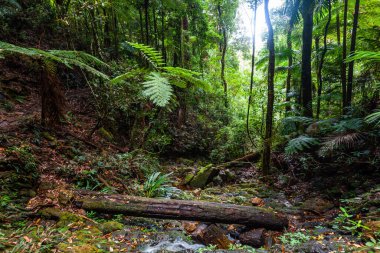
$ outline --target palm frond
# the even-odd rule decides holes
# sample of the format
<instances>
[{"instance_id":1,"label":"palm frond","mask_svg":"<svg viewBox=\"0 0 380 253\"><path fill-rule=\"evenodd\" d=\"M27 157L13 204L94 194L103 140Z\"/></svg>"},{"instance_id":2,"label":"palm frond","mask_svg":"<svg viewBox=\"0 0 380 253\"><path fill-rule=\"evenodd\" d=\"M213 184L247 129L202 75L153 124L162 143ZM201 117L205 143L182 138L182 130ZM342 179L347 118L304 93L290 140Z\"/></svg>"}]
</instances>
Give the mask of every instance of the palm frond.
<instances>
[{"instance_id":1,"label":"palm frond","mask_svg":"<svg viewBox=\"0 0 380 253\"><path fill-rule=\"evenodd\" d=\"M285 148L285 153L291 155L291 154L295 154L301 151L303 151L312 147L313 146L317 145L320 143L318 139L311 137L303 135L289 141Z\"/></svg>"},{"instance_id":2,"label":"palm frond","mask_svg":"<svg viewBox=\"0 0 380 253\"><path fill-rule=\"evenodd\" d=\"M331 154L334 151L342 149L350 149L358 145L358 144L365 136L364 134L357 132L349 133L341 134L329 137L322 143L322 147L319 151L319 155L322 156L326 156L327 154Z\"/></svg>"},{"instance_id":3,"label":"palm frond","mask_svg":"<svg viewBox=\"0 0 380 253\"><path fill-rule=\"evenodd\" d=\"M160 73L156 72L153 72L148 75L147 79L148 80L143 83L144 87L143 95L149 98L152 102L158 106L162 107L166 106L169 102L171 97L173 94L173 90L167 78L163 77Z\"/></svg>"},{"instance_id":4,"label":"palm frond","mask_svg":"<svg viewBox=\"0 0 380 253\"><path fill-rule=\"evenodd\" d=\"M380 125L380 109L376 110L375 111L375 112L371 114L366 117L365 118L365 122L367 122L369 124L373 124L377 127L379 127Z\"/></svg>"},{"instance_id":5,"label":"palm frond","mask_svg":"<svg viewBox=\"0 0 380 253\"><path fill-rule=\"evenodd\" d=\"M380 52L366 51L359 51L355 53L354 54L349 56L346 60L346 62L349 62L359 60L365 60L373 62L380 62Z\"/></svg>"}]
</instances>

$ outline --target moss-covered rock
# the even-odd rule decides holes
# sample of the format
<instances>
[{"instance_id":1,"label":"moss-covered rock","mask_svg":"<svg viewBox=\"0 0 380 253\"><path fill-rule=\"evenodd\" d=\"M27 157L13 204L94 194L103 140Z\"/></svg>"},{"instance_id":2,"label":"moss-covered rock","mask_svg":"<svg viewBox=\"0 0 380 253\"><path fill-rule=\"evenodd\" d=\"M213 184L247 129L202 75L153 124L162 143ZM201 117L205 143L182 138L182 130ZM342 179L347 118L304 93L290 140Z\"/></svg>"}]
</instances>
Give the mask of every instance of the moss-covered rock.
<instances>
[{"instance_id":1,"label":"moss-covered rock","mask_svg":"<svg viewBox=\"0 0 380 253\"><path fill-rule=\"evenodd\" d=\"M59 227L63 227L75 222L81 221L84 220L80 217L70 212L66 211L61 211L60 209L54 208L45 208L47 209L40 210L39 213L42 217L49 219L57 219L58 217L58 221L57 226Z\"/></svg>"},{"instance_id":2,"label":"moss-covered rock","mask_svg":"<svg viewBox=\"0 0 380 253\"><path fill-rule=\"evenodd\" d=\"M211 182L213 177L214 177L218 174L218 170L213 167L212 164L210 164L200 169L197 173L191 180L189 183L190 186L196 188L204 188L207 184L207 183Z\"/></svg>"},{"instance_id":3,"label":"moss-covered rock","mask_svg":"<svg viewBox=\"0 0 380 253\"><path fill-rule=\"evenodd\" d=\"M96 238L103 235L101 231L97 228L93 226L88 226L84 228L76 231L72 234L75 239L80 242L84 242L88 243L89 242L96 241Z\"/></svg>"},{"instance_id":4,"label":"moss-covered rock","mask_svg":"<svg viewBox=\"0 0 380 253\"><path fill-rule=\"evenodd\" d=\"M88 244L78 245L73 246L73 245L65 243L61 243L57 245L58 252L67 253L96 253L101 252L100 250L93 245Z\"/></svg>"},{"instance_id":5,"label":"moss-covered rock","mask_svg":"<svg viewBox=\"0 0 380 253\"><path fill-rule=\"evenodd\" d=\"M107 234L115 231L120 230L123 228L123 224L120 223L115 221L110 221L103 223L98 226L99 229L105 234Z\"/></svg>"}]
</instances>

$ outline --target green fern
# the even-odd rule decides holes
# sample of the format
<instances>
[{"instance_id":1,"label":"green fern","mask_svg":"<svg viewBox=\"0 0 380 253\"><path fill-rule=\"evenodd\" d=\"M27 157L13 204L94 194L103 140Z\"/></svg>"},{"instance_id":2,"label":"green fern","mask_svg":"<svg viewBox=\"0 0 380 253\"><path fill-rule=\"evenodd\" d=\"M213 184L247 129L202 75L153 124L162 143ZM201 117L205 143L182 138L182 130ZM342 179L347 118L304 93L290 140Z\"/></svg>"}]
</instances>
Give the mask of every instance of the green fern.
<instances>
[{"instance_id":1,"label":"green fern","mask_svg":"<svg viewBox=\"0 0 380 253\"><path fill-rule=\"evenodd\" d=\"M149 71L145 69L139 68L135 69L133 69L128 72L122 74L118 76L117 76L110 80L110 83L113 85L121 84L125 81L127 81L135 79L145 75L150 72Z\"/></svg>"},{"instance_id":2,"label":"green fern","mask_svg":"<svg viewBox=\"0 0 380 253\"><path fill-rule=\"evenodd\" d=\"M365 60L373 62L380 62L380 52L364 51L359 51L354 54L349 56L346 60L346 62L349 62L359 60Z\"/></svg>"},{"instance_id":3,"label":"green fern","mask_svg":"<svg viewBox=\"0 0 380 253\"><path fill-rule=\"evenodd\" d=\"M190 70L178 67L163 67L161 68L174 78L179 78L184 80L192 84L197 87L201 88L206 91L210 90L210 89L207 83L197 77L201 75L202 74ZM178 86L180 85L174 84L177 86L182 87L180 88L186 88L186 84L185 87Z\"/></svg>"},{"instance_id":4,"label":"green fern","mask_svg":"<svg viewBox=\"0 0 380 253\"><path fill-rule=\"evenodd\" d=\"M364 125L363 123L364 123L362 118L352 118L350 119L345 119L340 121L332 127L335 133L343 133L349 131L357 131L361 129Z\"/></svg>"},{"instance_id":5,"label":"green fern","mask_svg":"<svg viewBox=\"0 0 380 253\"><path fill-rule=\"evenodd\" d=\"M322 143L322 147L319 151L319 155L323 157L329 154L331 155L333 151L339 150L342 149L350 149L358 145L362 139L366 136L361 133L355 132L357 133L347 133L329 137Z\"/></svg>"},{"instance_id":6,"label":"green fern","mask_svg":"<svg viewBox=\"0 0 380 253\"><path fill-rule=\"evenodd\" d=\"M143 57L156 69L157 69L160 67L165 65L165 63L162 54L154 49L146 45L137 43L127 42L131 47L136 49L139 50Z\"/></svg>"},{"instance_id":7,"label":"green fern","mask_svg":"<svg viewBox=\"0 0 380 253\"><path fill-rule=\"evenodd\" d=\"M165 195L166 192L170 191L170 187L167 185L171 182L170 177L171 173L162 175L161 172L157 172L150 175L147 180L144 184L143 188L145 197L155 197Z\"/></svg>"},{"instance_id":8,"label":"green fern","mask_svg":"<svg viewBox=\"0 0 380 253\"><path fill-rule=\"evenodd\" d=\"M172 81L172 84L177 86L181 88L186 88L186 82L190 83L197 87L201 88L205 90L209 90L208 84L199 78L201 74L197 72L182 68L178 67L169 67L165 65L162 54L158 51L148 46L142 44L136 43L127 42L131 47L140 51L145 59L155 68L155 70L165 74Z\"/></svg>"},{"instance_id":9,"label":"green fern","mask_svg":"<svg viewBox=\"0 0 380 253\"><path fill-rule=\"evenodd\" d=\"M293 154L300 152L319 144L320 143L318 139L303 135L289 141L285 148L285 153L290 155Z\"/></svg>"},{"instance_id":10,"label":"green fern","mask_svg":"<svg viewBox=\"0 0 380 253\"><path fill-rule=\"evenodd\" d=\"M376 128L380 126L380 109L379 109L377 110L373 113L369 115L366 117L365 118L365 122L367 122L369 124L374 124Z\"/></svg>"},{"instance_id":11,"label":"green fern","mask_svg":"<svg viewBox=\"0 0 380 253\"><path fill-rule=\"evenodd\" d=\"M173 90L171 85L166 77L161 76L161 74L157 72L153 72L148 75L147 79L148 80L143 83L144 85L145 90L143 91L143 95L144 95L150 99L151 99L153 103L157 105L157 106L164 107L169 103L170 99L173 94Z\"/></svg>"},{"instance_id":12,"label":"green fern","mask_svg":"<svg viewBox=\"0 0 380 253\"><path fill-rule=\"evenodd\" d=\"M108 76L102 72L94 68L93 66L102 67L109 67L108 65L97 58L86 53L78 51L54 50L50 50L46 51L39 49L22 47L1 41L0 42L0 58L1 58L8 54L16 54L25 55L35 59L41 59L45 61L51 61L57 63L63 64L71 69L74 66L78 67L96 76L109 80Z\"/></svg>"}]
</instances>

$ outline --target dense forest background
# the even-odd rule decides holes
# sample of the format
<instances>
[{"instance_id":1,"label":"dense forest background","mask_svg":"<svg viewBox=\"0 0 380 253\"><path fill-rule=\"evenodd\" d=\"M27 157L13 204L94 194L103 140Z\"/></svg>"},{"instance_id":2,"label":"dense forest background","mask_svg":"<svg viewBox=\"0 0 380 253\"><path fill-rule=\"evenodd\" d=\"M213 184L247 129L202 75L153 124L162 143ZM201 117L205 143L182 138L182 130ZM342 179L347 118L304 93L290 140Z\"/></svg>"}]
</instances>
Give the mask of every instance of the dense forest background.
<instances>
[{"instance_id":1,"label":"dense forest background","mask_svg":"<svg viewBox=\"0 0 380 253\"><path fill-rule=\"evenodd\" d=\"M0 0L0 128L1 172L16 168L18 175L29 174L28 183L63 179L82 189L124 193L152 197L156 194L141 186L162 177L162 185L174 171L179 185L195 188L224 185L245 177L253 167L255 177L274 187L290 189L286 194L293 195L297 191L318 192L338 205L339 199L349 199L364 193L378 194L380 155L379 143L380 133L380 2L376 0L248 0L48 0ZM195 177L176 173L172 163L192 166L191 174L207 173L203 183L194 183ZM67 135L80 142L88 148L61 142ZM355 214L369 211L369 207L360 205ZM219 169L232 166L239 169L237 173ZM372 243L379 244L378 234L371 236ZM378 207L376 200L367 205ZM379 217L376 210L369 217ZM1 205L5 207L10 200L4 200ZM3 191L11 189L4 184ZM358 231L364 229L356 223Z\"/></svg>"}]
</instances>

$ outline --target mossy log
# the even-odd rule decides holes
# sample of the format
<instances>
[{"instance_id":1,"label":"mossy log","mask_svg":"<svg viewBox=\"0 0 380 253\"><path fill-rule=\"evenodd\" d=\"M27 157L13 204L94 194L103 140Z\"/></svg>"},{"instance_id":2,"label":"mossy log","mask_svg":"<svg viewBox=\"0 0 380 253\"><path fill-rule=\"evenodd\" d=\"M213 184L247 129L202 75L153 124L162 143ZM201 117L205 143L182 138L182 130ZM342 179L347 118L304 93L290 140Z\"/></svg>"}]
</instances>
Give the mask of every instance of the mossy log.
<instances>
[{"instance_id":1,"label":"mossy log","mask_svg":"<svg viewBox=\"0 0 380 253\"><path fill-rule=\"evenodd\" d=\"M74 195L74 204L78 207L87 210L108 213L119 213L134 216L167 219L188 220L232 224L241 224L255 228L265 228L275 230L281 230L288 226L288 219L283 215L268 209L258 207L216 203L208 202L192 201L165 199L156 199L114 194L106 194L87 191L76 191Z\"/></svg>"}]
</instances>

